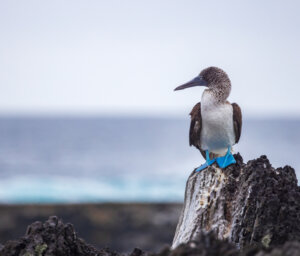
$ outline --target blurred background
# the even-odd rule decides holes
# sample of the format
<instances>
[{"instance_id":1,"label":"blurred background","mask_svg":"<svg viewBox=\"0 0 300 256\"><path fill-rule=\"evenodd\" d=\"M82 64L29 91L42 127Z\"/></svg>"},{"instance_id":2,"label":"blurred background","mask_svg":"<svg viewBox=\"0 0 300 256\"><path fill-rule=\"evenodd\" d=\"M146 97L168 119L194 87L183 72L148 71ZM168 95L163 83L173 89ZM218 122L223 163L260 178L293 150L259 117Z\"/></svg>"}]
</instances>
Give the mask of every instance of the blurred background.
<instances>
[{"instance_id":1,"label":"blurred background","mask_svg":"<svg viewBox=\"0 0 300 256\"><path fill-rule=\"evenodd\" d=\"M188 145L189 113L193 106L200 101L203 89L196 88L174 93L174 88L196 76L201 70L209 66L219 66L227 72L232 82L232 92L229 100L241 106L244 120L241 141L234 148L246 161L266 154L275 168L290 164L300 174L299 148L300 144L300 103L299 98L300 50L300 18L298 14L300 3L296 1L168 1L95 1L57 1L0 1L0 204L0 243L23 234L26 226L36 219L44 220L50 215L56 214L78 227L80 235L98 246L108 246L125 251L136 246L149 249L171 241L180 211L186 179L192 170L204 162L198 151ZM132 237L132 243L124 241L123 237Z\"/></svg>"}]
</instances>

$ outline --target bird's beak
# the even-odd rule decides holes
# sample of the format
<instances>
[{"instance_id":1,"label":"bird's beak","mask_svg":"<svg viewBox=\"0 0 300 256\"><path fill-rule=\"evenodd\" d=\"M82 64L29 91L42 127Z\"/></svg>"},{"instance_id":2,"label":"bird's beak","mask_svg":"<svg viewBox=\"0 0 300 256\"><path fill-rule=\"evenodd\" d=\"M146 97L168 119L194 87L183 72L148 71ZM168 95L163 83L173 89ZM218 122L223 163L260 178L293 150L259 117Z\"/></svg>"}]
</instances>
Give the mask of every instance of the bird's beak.
<instances>
[{"instance_id":1,"label":"bird's beak","mask_svg":"<svg viewBox=\"0 0 300 256\"><path fill-rule=\"evenodd\" d=\"M185 89L190 87L199 86L207 86L208 84L202 77L198 76L196 77L190 81L182 85L175 88L174 91Z\"/></svg>"}]
</instances>

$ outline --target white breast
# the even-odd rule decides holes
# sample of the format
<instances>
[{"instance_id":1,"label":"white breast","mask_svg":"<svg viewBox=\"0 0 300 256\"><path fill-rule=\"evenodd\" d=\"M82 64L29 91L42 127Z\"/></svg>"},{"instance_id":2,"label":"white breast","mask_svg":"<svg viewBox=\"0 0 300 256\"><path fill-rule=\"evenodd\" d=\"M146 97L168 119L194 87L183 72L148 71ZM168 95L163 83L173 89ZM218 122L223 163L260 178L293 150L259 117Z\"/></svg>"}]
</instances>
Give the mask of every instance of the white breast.
<instances>
[{"instance_id":1,"label":"white breast","mask_svg":"<svg viewBox=\"0 0 300 256\"><path fill-rule=\"evenodd\" d=\"M233 123L233 109L231 105L227 103L221 104L216 104L213 96L208 90L203 93L201 104L202 127L201 134L201 148L220 155L224 155L227 151L228 146L232 146L235 142L235 137Z\"/></svg>"}]
</instances>

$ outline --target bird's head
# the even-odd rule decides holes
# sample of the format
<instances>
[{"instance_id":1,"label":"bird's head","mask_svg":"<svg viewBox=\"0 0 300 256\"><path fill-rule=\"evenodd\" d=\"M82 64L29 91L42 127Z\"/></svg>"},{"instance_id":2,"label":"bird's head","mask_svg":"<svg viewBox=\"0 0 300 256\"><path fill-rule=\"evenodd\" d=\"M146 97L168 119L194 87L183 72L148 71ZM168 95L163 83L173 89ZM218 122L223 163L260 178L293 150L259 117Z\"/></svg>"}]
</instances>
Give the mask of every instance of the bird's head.
<instances>
[{"instance_id":1,"label":"bird's head","mask_svg":"<svg viewBox=\"0 0 300 256\"><path fill-rule=\"evenodd\" d=\"M199 75L190 81L182 85L177 87L174 89L175 91L184 89L196 86L204 86L213 91L217 93L219 93L224 92L224 96L226 99L229 95L231 88L231 84L230 80L228 76L222 69L215 67L209 67L201 71Z\"/></svg>"}]
</instances>

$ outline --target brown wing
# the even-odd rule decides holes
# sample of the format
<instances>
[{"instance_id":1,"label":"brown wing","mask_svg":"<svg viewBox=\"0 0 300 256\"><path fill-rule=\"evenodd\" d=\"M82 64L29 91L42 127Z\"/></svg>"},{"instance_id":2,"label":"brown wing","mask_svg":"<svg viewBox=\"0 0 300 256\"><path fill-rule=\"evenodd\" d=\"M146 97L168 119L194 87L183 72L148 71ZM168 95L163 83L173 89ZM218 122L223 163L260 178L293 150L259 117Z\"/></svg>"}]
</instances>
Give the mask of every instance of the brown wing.
<instances>
[{"instance_id":1,"label":"brown wing","mask_svg":"<svg viewBox=\"0 0 300 256\"><path fill-rule=\"evenodd\" d=\"M232 103L233 111L233 121L235 136L235 143L238 143L241 135L242 125L242 115L240 107L236 103Z\"/></svg>"},{"instance_id":2,"label":"brown wing","mask_svg":"<svg viewBox=\"0 0 300 256\"><path fill-rule=\"evenodd\" d=\"M201 104L200 102L195 105L190 113L191 119L189 134L189 140L190 146L194 146L198 149L199 149L203 157L205 158L205 152L200 148L201 144L201 135L200 137L202 125L201 110Z\"/></svg>"}]
</instances>

